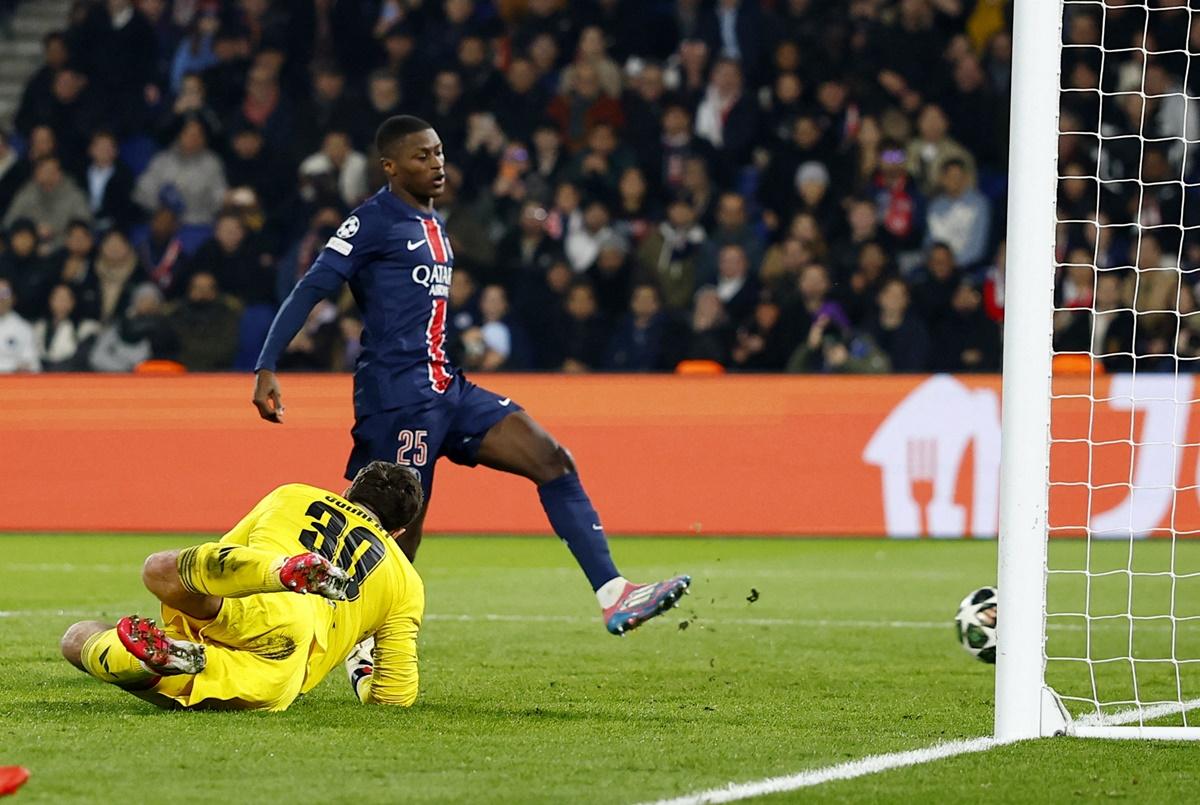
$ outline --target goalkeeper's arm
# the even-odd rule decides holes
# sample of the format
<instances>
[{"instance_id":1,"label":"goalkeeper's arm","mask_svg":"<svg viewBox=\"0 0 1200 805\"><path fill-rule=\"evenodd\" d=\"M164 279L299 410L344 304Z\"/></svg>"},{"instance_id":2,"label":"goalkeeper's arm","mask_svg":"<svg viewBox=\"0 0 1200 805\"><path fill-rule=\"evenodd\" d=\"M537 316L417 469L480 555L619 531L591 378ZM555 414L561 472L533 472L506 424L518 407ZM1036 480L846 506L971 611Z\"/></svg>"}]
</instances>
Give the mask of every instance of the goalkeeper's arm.
<instances>
[{"instance_id":1,"label":"goalkeeper's arm","mask_svg":"<svg viewBox=\"0 0 1200 805\"><path fill-rule=\"evenodd\" d=\"M409 706L416 701L418 690L418 676L416 638L419 626L415 620L407 618L386 624L374 637L368 638L358 645L344 662L352 686L360 702Z\"/></svg>"}]
</instances>

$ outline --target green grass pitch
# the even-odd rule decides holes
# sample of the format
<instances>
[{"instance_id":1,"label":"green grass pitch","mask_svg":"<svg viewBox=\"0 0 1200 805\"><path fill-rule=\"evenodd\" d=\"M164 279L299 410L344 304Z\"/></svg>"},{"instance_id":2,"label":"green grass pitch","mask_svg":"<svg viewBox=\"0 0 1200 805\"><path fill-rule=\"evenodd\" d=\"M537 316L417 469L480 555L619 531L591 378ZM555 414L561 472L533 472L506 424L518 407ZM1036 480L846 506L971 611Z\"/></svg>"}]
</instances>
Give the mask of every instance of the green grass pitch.
<instances>
[{"instance_id":1,"label":"green grass pitch","mask_svg":"<svg viewBox=\"0 0 1200 805\"><path fill-rule=\"evenodd\" d=\"M840 763L851 759L991 733L993 669L969 658L954 642L950 621L960 597L995 578L995 543L820 540L616 539L613 551L628 576L644 580L689 571L696 583L681 607L622 640L604 633L591 595L565 548L552 538L428 538L417 566L426 580L429 616L422 633L422 696L411 711L360 706L339 672L283 714L161 712L68 666L58 655L57 638L73 619L155 611L139 580L140 561L152 551L199 541L180 537L0 536L0 764L25 764L34 776L13 802L410 802L633 803ZM937 802L1194 801L1200 780L1200 755L1195 744L1053 739L1026 743L780 795L775 800L814 802ZM1054 562L1064 567L1081 560L1081 545L1054 545ZM1051 583L1051 599L1069 610L1080 591ZM1094 557L1124 564L1128 546L1098 546ZM1135 591L1135 606L1161 607L1163 590ZM1140 548L1139 562L1161 561L1163 548ZM1200 561L1200 545L1186 545L1177 556ZM1127 589L1097 591L1117 606Z\"/></svg>"}]
</instances>

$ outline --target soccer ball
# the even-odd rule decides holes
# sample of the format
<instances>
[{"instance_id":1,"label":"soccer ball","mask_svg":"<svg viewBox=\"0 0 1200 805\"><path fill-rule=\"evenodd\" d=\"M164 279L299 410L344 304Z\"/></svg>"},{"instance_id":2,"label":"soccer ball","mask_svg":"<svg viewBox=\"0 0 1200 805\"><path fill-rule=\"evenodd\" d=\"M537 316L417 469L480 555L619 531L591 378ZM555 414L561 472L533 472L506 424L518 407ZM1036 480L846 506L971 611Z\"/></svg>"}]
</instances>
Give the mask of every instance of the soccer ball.
<instances>
[{"instance_id":1,"label":"soccer ball","mask_svg":"<svg viewBox=\"0 0 1200 805\"><path fill-rule=\"evenodd\" d=\"M955 620L955 629L957 638L964 649L980 661L991 664L995 664L996 648L997 601L997 590L993 587L983 587L971 593L960 603Z\"/></svg>"}]
</instances>

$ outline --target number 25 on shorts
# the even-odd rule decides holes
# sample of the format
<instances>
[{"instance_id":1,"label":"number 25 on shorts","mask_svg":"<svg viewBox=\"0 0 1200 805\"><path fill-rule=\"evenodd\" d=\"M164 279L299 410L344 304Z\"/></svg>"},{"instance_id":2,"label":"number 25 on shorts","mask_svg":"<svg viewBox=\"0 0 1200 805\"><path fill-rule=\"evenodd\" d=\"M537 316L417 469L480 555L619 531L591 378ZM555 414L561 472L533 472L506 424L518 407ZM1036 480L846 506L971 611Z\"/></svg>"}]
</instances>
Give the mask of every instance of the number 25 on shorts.
<instances>
[{"instance_id":1,"label":"number 25 on shorts","mask_svg":"<svg viewBox=\"0 0 1200 805\"><path fill-rule=\"evenodd\" d=\"M422 467L426 465L428 457L428 451L426 442L427 430L401 430L398 434L398 446L396 463L401 465Z\"/></svg>"}]
</instances>

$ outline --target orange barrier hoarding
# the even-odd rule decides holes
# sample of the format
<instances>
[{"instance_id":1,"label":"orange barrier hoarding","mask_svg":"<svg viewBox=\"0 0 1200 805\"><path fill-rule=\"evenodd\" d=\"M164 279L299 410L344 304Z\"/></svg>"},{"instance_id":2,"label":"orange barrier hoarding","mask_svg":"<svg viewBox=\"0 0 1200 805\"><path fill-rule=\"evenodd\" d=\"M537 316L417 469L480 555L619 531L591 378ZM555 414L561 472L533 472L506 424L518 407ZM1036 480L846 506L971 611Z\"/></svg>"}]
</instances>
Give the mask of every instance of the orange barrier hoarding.
<instances>
[{"instance_id":1,"label":"orange barrier hoarding","mask_svg":"<svg viewBox=\"0 0 1200 805\"><path fill-rule=\"evenodd\" d=\"M610 376L494 375L475 379L519 401L572 451L607 529L613 533L942 536L991 535L996 531L999 478L999 381L998 377ZM249 402L252 378L239 375L148 377L79 375L0 378L0 531L223 531L277 484L296 480L339 489L351 438L350 376L282 376L288 423L280 427L260 421ZM1066 440L1054 446L1050 524L1064 534L1086 527L1113 534L1200 530L1200 507L1195 494L1200 418L1191 417L1192 379L1140 375L1097 379L1097 410L1071 395L1088 393L1088 378L1056 379L1055 437ZM535 492L523 479L441 462L427 527L433 532L549 532ZM1129 406L1127 397L1150 398Z\"/></svg>"}]
</instances>

